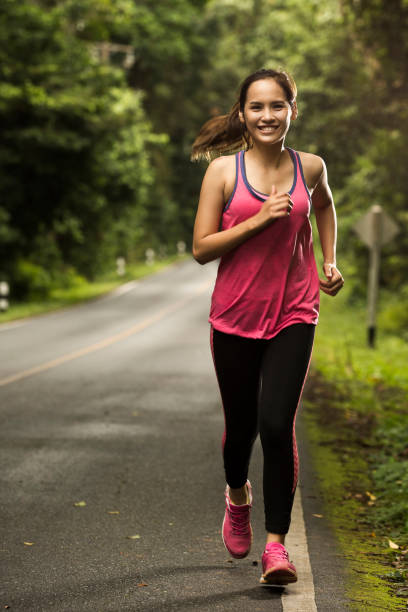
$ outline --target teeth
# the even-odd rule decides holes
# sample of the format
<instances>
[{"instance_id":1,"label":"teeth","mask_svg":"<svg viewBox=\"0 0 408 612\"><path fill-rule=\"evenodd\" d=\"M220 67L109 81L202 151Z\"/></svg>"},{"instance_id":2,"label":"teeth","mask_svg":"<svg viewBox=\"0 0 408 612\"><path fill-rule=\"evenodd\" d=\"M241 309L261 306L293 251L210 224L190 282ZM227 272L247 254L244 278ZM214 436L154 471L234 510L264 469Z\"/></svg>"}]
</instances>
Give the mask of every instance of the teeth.
<instances>
[{"instance_id":1,"label":"teeth","mask_svg":"<svg viewBox=\"0 0 408 612\"><path fill-rule=\"evenodd\" d=\"M262 131L269 132L273 131L277 128L275 127L260 127L259 129Z\"/></svg>"}]
</instances>

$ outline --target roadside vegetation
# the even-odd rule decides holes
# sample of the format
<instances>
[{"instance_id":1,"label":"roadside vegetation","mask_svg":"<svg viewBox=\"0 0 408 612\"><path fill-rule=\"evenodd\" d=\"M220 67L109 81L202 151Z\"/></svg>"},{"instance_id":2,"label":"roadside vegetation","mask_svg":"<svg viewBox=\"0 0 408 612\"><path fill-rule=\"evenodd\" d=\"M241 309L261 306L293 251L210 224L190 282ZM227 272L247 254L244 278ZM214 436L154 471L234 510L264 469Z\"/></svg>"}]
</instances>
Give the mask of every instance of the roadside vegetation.
<instances>
[{"instance_id":1,"label":"roadside vegetation","mask_svg":"<svg viewBox=\"0 0 408 612\"><path fill-rule=\"evenodd\" d=\"M348 595L354 610L407 610L408 597L408 345L403 333L397 335L387 331L388 309L394 310L393 301L385 293L381 296L378 323L378 336L375 348L367 347L366 306L363 300L354 298L352 284L347 281L343 289L334 299L322 294L320 320L317 329L312 365L304 400L304 409L302 415L306 422L315 464L327 510L327 516L336 534L349 565ZM353 275L346 261L340 265L344 276Z\"/></svg>"}]
</instances>

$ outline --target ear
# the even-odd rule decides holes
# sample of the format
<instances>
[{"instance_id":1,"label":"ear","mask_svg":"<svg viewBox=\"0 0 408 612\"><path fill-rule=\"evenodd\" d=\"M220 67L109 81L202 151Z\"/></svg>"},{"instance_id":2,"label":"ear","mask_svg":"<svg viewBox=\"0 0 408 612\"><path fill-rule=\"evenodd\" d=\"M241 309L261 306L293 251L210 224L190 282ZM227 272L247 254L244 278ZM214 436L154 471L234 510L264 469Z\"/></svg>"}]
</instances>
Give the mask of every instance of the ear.
<instances>
[{"instance_id":1,"label":"ear","mask_svg":"<svg viewBox=\"0 0 408 612\"><path fill-rule=\"evenodd\" d=\"M293 121L294 119L295 121L298 116L298 110L296 100L295 100L292 105L291 107L292 111L291 120Z\"/></svg>"},{"instance_id":2,"label":"ear","mask_svg":"<svg viewBox=\"0 0 408 612\"><path fill-rule=\"evenodd\" d=\"M240 110L238 114L239 118L239 121L243 124L245 124L245 119L243 114Z\"/></svg>"}]
</instances>

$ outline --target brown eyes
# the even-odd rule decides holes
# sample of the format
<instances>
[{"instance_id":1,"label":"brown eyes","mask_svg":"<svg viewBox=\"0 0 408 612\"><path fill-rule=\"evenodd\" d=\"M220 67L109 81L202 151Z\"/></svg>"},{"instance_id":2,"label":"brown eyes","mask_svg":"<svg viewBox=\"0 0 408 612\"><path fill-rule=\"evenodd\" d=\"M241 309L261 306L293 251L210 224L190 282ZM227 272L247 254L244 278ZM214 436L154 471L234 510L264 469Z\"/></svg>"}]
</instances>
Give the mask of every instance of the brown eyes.
<instances>
[{"instance_id":1,"label":"brown eyes","mask_svg":"<svg viewBox=\"0 0 408 612\"><path fill-rule=\"evenodd\" d=\"M250 110L261 110L262 108L263 107L257 106L250 106ZM275 110L279 110L284 108L283 104L278 106L274 106L273 109Z\"/></svg>"}]
</instances>

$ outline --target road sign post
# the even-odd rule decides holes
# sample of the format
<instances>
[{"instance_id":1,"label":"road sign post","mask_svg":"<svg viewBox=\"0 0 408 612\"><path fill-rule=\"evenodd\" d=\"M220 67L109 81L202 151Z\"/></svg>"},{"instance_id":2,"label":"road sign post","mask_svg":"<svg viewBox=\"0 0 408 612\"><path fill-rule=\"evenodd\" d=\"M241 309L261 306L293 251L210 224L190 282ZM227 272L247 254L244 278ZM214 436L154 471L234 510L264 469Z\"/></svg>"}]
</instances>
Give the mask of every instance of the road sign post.
<instances>
[{"instance_id":1,"label":"road sign post","mask_svg":"<svg viewBox=\"0 0 408 612\"><path fill-rule=\"evenodd\" d=\"M367 329L368 333L367 337L369 346L374 348L375 344L376 328L376 315L378 295L381 246L390 241L399 231L398 227L391 217L387 215L379 205L373 205L367 213L357 221L353 228L357 233L361 239L370 249L368 280L367 303Z\"/></svg>"}]
</instances>

